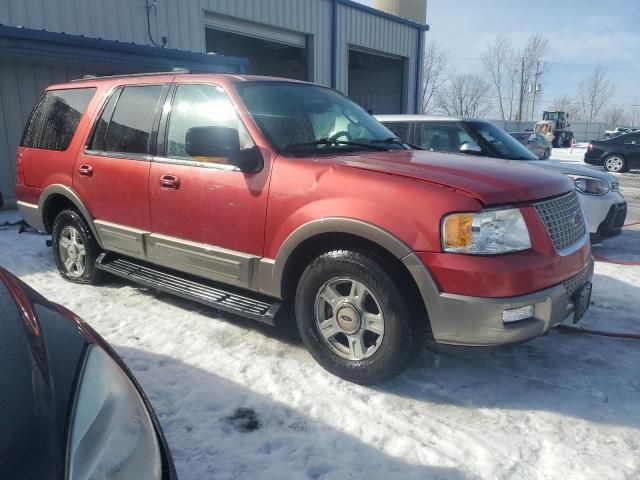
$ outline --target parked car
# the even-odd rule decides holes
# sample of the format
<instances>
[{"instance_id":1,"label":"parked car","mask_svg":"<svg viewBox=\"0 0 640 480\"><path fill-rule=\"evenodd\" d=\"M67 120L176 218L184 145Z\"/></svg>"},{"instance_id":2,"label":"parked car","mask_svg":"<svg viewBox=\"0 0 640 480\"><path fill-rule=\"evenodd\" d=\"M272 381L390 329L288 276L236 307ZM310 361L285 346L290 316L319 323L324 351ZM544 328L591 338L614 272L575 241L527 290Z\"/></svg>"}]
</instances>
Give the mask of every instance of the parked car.
<instances>
[{"instance_id":1,"label":"parked car","mask_svg":"<svg viewBox=\"0 0 640 480\"><path fill-rule=\"evenodd\" d=\"M384 124L400 137L423 148L434 151L480 155L487 157L524 161L531 165L567 175L573 180L587 219L589 232L594 243L620 234L627 215L627 204L620 192L618 182L614 176L594 169L565 162L550 160L542 161L516 141L502 129L485 120L456 117L442 117L394 115L377 117Z\"/></svg>"},{"instance_id":2,"label":"parked car","mask_svg":"<svg viewBox=\"0 0 640 480\"><path fill-rule=\"evenodd\" d=\"M585 153L584 162L593 165L602 166L608 171L614 173L626 172L632 168L640 168L640 132L622 135L603 141L591 141L588 145Z\"/></svg>"},{"instance_id":3,"label":"parked car","mask_svg":"<svg viewBox=\"0 0 640 480\"><path fill-rule=\"evenodd\" d=\"M605 140L608 139L616 137L621 135L625 135L631 133L636 132L639 130L623 127L617 127L613 130L605 130L604 136Z\"/></svg>"},{"instance_id":4,"label":"parked car","mask_svg":"<svg viewBox=\"0 0 640 480\"><path fill-rule=\"evenodd\" d=\"M340 377L363 384L380 382L400 372L421 348L427 334L442 344L485 346L519 342L541 335L570 316L579 321L589 305L593 264L585 219L572 183L565 177L503 161L419 151L410 148L359 106L337 91L309 83L247 76L169 74L83 80L49 87L29 120L17 156L17 195L22 213L31 225L52 234L53 253L62 277L77 283L97 283L105 271L145 285L273 325L283 305L292 304L303 343L322 366Z\"/></svg>"},{"instance_id":5,"label":"parked car","mask_svg":"<svg viewBox=\"0 0 640 480\"><path fill-rule=\"evenodd\" d=\"M539 133L533 132L509 132L509 134L540 159L547 159L550 157L552 149L552 143Z\"/></svg>"},{"instance_id":6,"label":"parked car","mask_svg":"<svg viewBox=\"0 0 640 480\"><path fill-rule=\"evenodd\" d=\"M42 479L137 478L170 480L177 478L173 462L162 431L149 401L128 368L113 350L90 326L64 307L51 303L0 266L0 317L2 321L0 340L3 362L0 377L0 410L0 479Z\"/></svg>"}]
</instances>

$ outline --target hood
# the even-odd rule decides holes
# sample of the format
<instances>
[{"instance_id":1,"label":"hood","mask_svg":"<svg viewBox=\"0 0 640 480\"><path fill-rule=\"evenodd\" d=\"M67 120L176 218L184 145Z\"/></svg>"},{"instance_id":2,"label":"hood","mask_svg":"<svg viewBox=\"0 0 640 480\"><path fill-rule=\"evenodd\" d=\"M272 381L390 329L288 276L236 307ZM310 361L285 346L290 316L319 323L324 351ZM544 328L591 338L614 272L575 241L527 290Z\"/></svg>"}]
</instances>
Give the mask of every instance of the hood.
<instances>
[{"instance_id":1,"label":"hood","mask_svg":"<svg viewBox=\"0 0 640 480\"><path fill-rule=\"evenodd\" d=\"M54 306L14 277L0 268L0 316L2 320L2 334L0 338L0 349L2 361L0 372L0 472L0 478L41 478L62 479L64 475L66 442L66 424L72 400L74 380L82 359L86 341L76 324L61 315Z\"/></svg>"},{"instance_id":2,"label":"hood","mask_svg":"<svg viewBox=\"0 0 640 480\"><path fill-rule=\"evenodd\" d=\"M493 205L528 202L563 194L573 190L573 184L567 177L529 166L528 162L504 160L459 154L448 154L417 150L394 150L396 151L363 153L358 155L334 157L328 160L351 167L397 175L447 187L464 193L476 199L485 205Z\"/></svg>"},{"instance_id":3,"label":"hood","mask_svg":"<svg viewBox=\"0 0 640 480\"><path fill-rule=\"evenodd\" d=\"M567 162L559 160L541 160L534 165L544 168L562 173L566 175L576 175L592 177L604 180L610 183L617 183L615 177L607 172L583 165L577 164L574 162Z\"/></svg>"}]
</instances>

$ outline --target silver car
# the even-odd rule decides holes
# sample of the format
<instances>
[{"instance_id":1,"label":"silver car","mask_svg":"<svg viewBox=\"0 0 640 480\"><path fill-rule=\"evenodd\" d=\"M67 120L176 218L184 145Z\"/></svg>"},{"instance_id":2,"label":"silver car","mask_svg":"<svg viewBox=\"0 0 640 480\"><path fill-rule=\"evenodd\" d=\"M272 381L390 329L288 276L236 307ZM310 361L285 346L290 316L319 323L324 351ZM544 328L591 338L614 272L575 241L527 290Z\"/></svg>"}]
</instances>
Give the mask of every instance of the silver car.
<instances>
[{"instance_id":1,"label":"silver car","mask_svg":"<svg viewBox=\"0 0 640 480\"><path fill-rule=\"evenodd\" d=\"M375 117L405 142L428 150L453 153L469 154L518 161L534 161L536 166L565 174L572 178L586 214L593 243L619 234L627 216L627 204L619 190L619 184L615 177L606 172L582 165L552 160L542 160L532 153L501 128L486 120L457 117L445 117L414 115L381 115Z\"/></svg>"},{"instance_id":2,"label":"silver car","mask_svg":"<svg viewBox=\"0 0 640 480\"><path fill-rule=\"evenodd\" d=\"M552 151L552 143L545 138L542 134L534 132L509 132L509 134L540 159L549 159Z\"/></svg>"}]
</instances>

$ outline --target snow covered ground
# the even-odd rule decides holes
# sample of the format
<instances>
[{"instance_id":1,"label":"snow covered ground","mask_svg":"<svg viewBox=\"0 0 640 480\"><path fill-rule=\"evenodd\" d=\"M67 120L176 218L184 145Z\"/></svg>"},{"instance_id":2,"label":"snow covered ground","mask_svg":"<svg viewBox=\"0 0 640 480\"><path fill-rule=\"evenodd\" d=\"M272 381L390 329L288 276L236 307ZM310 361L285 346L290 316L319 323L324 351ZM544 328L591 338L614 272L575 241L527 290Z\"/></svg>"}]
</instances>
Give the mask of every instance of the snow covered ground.
<instances>
[{"instance_id":1,"label":"snow covered ground","mask_svg":"<svg viewBox=\"0 0 640 480\"><path fill-rule=\"evenodd\" d=\"M8 230L0 230L0 263L50 299L76 311L117 349L146 390L163 426L181 479L328 479L508 479L625 479L640 478L640 345L637 341L555 332L526 344L495 350L425 350L415 366L395 380L371 389L353 385L327 374L311 359L292 330L265 327L114 279L100 287L78 286L63 281L57 274L50 249L45 246L45 236ZM592 307L583 322L586 327L615 331L640 332L640 267L597 263ZM637 248L640 229L628 228L622 236L598 248L602 255L632 253ZM0 213L0 224L17 217L16 213Z\"/></svg>"}]
</instances>

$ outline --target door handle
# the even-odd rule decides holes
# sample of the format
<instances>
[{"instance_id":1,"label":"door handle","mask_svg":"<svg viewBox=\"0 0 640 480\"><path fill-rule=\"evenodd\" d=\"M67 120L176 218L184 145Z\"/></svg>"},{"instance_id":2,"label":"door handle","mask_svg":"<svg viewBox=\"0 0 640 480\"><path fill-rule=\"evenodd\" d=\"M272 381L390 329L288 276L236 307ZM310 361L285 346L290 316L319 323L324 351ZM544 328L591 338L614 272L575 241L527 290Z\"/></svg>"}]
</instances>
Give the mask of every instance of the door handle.
<instances>
[{"instance_id":1,"label":"door handle","mask_svg":"<svg viewBox=\"0 0 640 480\"><path fill-rule=\"evenodd\" d=\"M176 190L180 188L180 180L177 176L169 174L165 174L160 177L160 184L163 189L172 189Z\"/></svg>"},{"instance_id":2,"label":"door handle","mask_svg":"<svg viewBox=\"0 0 640 480\"><path fill-rule=\"evenodd\" d=\"M78 169L80 176L89 177L93 176L93 169L91 165L85 164L81 164Z\"/></svg>"}]
</instances>

